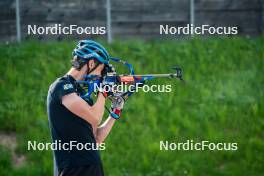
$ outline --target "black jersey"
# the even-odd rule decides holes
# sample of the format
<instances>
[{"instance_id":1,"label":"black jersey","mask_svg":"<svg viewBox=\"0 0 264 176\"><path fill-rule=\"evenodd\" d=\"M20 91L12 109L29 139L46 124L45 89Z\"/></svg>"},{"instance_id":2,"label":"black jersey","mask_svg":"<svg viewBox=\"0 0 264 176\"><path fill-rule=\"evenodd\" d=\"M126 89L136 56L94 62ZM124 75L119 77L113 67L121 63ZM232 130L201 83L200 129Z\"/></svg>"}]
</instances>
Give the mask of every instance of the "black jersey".
<instances>
[{"instance_id":1,"label":"black jersey","mask_svg":"<svg viewBox=\"0 0 264 176\"><path fill-rule=\"evenodd\" d=\"M79 150L75 147L70 150L61 149L54 151L55 155L56 162L58 169L69 168L88 165L101 165L101 162L99 154L98 147L96 147L96 141L93 134L93 130L91 125L86 121L80 117L74 114L65 107L62 103L61 98L65 95L72 93L77 93L77 84L75 79L71 75L66 75L66 76L59 78L53 83L51 85L48 92L47 101L47 108L50 128L53 142L63 144L66 146L72 142L73 144L82 143L92 149L90 150L85 149Z\"/></svg>"}]
</instances>

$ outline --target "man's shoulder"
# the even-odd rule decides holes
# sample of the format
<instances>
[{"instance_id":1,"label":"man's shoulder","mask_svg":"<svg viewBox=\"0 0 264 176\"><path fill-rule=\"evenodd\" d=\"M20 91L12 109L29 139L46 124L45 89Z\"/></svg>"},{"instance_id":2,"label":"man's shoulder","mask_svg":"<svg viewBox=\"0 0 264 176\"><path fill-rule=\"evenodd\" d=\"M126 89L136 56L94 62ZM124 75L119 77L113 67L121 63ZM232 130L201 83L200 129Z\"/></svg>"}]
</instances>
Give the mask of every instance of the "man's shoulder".
<instances>
[{"instance_id":1,"label":"man's shoulder","mask_svg":"<svg viewBox=\"0 0 264 176\"><path fill-rule=\"evenodd\" d=\"M58 97L59 99L63 96L68 94L76 92L76 90L73 84L69 79L68 76L58 77L50 86L49 89L49 94L51 94L55 97Z\"/></svg>"},{"instance_id":2,"label":"man's shoulder","mask_svg":"<svg viewBox=\"0 0 264 176\"><path fill-rule=\"evenodd\" d=\"M53 82L50 84L49 91L53 90L58 87L58 86L64 82L63 77L60 77L58 78Z\"/></svg>"},{"instance_id":3,"label":"man's shoulder","mask_svg":"<svg viewBox=\"0 0 264 176\"><path fill-rule=\"evenodd\" d=\"M50 89L62 88L65 89L73 88L73 84L67 79L67 76L63 76L58 78L50 85Z\"/></svg>"}]
</instances>

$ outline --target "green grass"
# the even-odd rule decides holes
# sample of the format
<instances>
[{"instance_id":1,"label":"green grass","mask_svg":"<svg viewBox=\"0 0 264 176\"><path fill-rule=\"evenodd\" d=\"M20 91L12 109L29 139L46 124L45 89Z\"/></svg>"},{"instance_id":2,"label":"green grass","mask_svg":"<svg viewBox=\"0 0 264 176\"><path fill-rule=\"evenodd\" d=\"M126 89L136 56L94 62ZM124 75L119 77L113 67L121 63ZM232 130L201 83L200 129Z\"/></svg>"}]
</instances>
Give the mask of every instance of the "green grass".
<instances>
[{"instance_id":1,"label":"green grass","mask_svg":"<svg viewBox=\"0 0 264 176\"><path fill-rule=\"evenodd\" d=\"M173 91L169 93L147 93L141 92L134 95L126 103L122 119L117 122L106 142L107 149L101 153L106 175L113 176L133 175L163 176L186 175L261 175L264 171L263 165L264 161L264 74L264 37L254 39L238 38L228 38L194 39L186 41L157 41L147 42L137 41L115 42L112 46L106 45L111 55L121 57L134 65L136 73L162 73L171 72L170 67L176 65L181 66L184 72L185 84L175 80L159 79L151 83L172 84ZM71 52L76 42L46 42L28 41L20 44L0 45L0 75L0 132L15 132L18 140L17 154L22 154L26 156L26 160L21 167L13 167L11 152L8 147L0 146L0 175L52 175L52 156L51 151L27 151L27 140L35 140L41 142L50 142L50 136L46 112L46 96L49 85L58 77L64 75L70 66ZM207 140L213 142L238 142L238 151L159 151L159 140L167 140L171 142L184 142L189 139L196 142Z\"/></svg>"}]
</instances>

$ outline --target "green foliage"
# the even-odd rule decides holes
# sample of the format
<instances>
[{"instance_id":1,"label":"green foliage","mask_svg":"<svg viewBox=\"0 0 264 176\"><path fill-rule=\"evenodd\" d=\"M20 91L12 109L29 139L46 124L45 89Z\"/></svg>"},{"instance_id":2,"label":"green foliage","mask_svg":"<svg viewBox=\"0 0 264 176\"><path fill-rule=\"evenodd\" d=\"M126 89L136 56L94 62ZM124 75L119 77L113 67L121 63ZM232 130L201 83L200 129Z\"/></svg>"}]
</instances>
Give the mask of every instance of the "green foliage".
<instances>
[{"instance_id":1,"label":"green foliage","mask_svg":"<svg viewBox=\"0 0 264 176\"><path fill-rule=\"evenodd\" d=\"M8 169L9 171L12 167L11 158L11 152L5 148L1 146L0 147L0 155L1 153L0 162L0 176L4 176L8 175Z\"/></svg>"},{"instance_id":2,"label":"green foliage","mask_svg":"<svg viewBox=\"0 0 264 176\"><path fill-rule=\"evenodd\" d=\"M182 66L184 72L185 84L175 80L163 79L155 80L150 83L171 84L173 91L169 93L137 93L128 100L121 119L117 122L106 142L106 150L101 152L106 174L111 176L132 175L164 176L181 175L261 175L264 171L263 165L264 161L264 118L264 79L263 75L264 65L264 37L255 39L237 38L213 38L205 40L196 38L186 41L154 41L150 42L136 41L117 41L111 45L104 43L112 55L125 59L134 65L136 73L166 73L171 71L170 67L176 65ZM41 142L50 142L50 136L46 111L46 96L49 85L58 77L64 75L70 67L71 52L76 42L54 42L40 43L36 41L28 41L20 44L0 45L0 93L0 131L9 131L16 132L19 144L16 152L23 154L27 159L21 167L16 168L12 166L10 151L0 147L0 175L52 175L52 151L27 151L27 140L35 140ZM172 142L184 142L189 139L196 142L207 140L213 142L238 142L238 151L159 151L160 140L166 140ZM119 71L126 71L122 67Z\"/></svg>"}]
</instances>

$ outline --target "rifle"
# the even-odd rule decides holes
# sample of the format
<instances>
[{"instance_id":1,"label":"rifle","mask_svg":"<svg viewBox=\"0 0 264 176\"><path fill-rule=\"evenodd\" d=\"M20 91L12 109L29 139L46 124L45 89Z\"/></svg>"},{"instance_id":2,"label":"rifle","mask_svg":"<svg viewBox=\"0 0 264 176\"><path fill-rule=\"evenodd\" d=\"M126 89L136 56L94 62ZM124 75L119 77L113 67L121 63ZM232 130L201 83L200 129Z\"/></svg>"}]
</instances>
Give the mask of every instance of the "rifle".
<instances>
[{"instance_id":1,"label":"rifle","mask_svg":"<svg viewBox=\"0 0 264 176\"><path fill-rule=\"evenodd\" d=\"M120 75L116 73L116 70L113 65L109 64L110 65L106 66L103 72L103 76L95 75L88 75L84 76L85 81L78 81L78 82L84 90L80 95L83 99L91 101L91 95L96 92L95 85L95 84L99 84L101 81L105 85L121 85L119 84L133 85L135 89L136 85L144 85L146 81L155 79L156 78L175 78L180 80L183 81L181 68L177 67L172 67L175 71L174 73L158 74L147 74L137 75L135 74L133 66L126 61L124 61L118 58L109 58L115 62L120 63L128 67L128 68L130 72L129 74L122 74ZM134 93L134 91L128 91L124 92L117 92L113 93L113 96L117 95L121 95L124 99L126 99Z\"/></svg>"}]
</instances>

